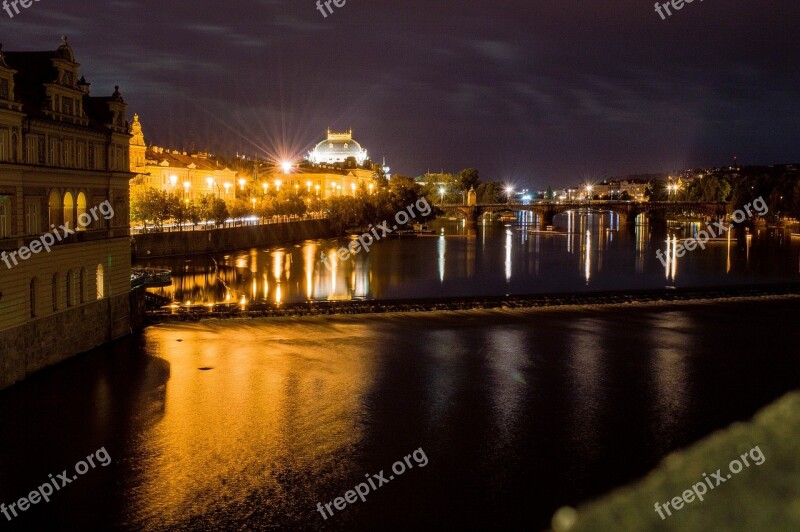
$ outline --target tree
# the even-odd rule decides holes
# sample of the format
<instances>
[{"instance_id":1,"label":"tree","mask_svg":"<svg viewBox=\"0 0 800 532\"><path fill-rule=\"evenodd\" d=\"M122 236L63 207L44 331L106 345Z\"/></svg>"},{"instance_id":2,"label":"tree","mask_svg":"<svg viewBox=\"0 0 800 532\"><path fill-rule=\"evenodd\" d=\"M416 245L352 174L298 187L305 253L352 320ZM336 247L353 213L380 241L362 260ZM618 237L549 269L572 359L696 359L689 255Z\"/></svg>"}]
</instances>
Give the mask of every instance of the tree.
<instances>
[{"instance_id":1,"label":"tree","mask_svg":"<svg viewBox=\"0 0 800 532\"><path fill-rule=\"evenodd\" d=\"M649 182L645 191L645 196L651 201L668 201L669 197L666 182L660 179L656 179Z\"/></svg>"},{"instance_id":2,"label":"tree","mask_svg":"<svg viewBox=\"0 0 800 532\"><path fill-rule=\"evenodd\" d=\"M456 184L457 188L463 191L467 191L473 188L477 188L481 183L479 175L479 171L475 168L466 168L458 173Z\"/></svg>"},{"instance_id":3,"label":"tree","mask_svg":"<svg viewBox=\"0 0 800 532\"><path fill-rule=\"evenodd\" d=\"M502 183L496 182L493 181L479 185L476 190L476 197L478 204L498 204L504 202L504 192Z\"/></svg>"},{"instance_id":4,"label":"tree","mask_svg":"<svg viewBox=\"0 0 800 532\"><path fill-rule=\"evenodd\" d=\"M212 204L211 215L217 225L221 225L230 217L229 212L226 204L224 200L215 197Z\"/></svg>"}]
</instances>

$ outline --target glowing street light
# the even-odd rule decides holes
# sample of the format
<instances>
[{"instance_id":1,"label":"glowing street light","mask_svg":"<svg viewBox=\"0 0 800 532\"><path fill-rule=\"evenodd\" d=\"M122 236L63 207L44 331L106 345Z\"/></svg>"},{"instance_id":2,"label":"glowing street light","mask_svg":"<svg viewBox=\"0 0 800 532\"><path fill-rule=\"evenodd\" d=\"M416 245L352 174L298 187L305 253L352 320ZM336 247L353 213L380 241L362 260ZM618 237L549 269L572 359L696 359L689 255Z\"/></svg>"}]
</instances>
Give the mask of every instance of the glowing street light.
<instances>
[{"instance_id":1,"label":"glowing street light","mask_svg":"<svg viewBox=\"0 0 800 532\"><path fill-rule=\"evenodd\" d=\"M227 182L225 182L223 186L224 186L225 190L226 198L229 193L229 189L233 186L231 183Z\"/></svg>"},{"instance_id":2,"label":"glowing street light","mask_svg":"<svg viewBox=\"0 0 800 532\"><path fill-rule=\"evenodd\" d=\"M444 195L446 191L445 187L441 187L439 188L440 198L440 204L444 205L443 204L443 201Z\"/></svg>"},{"instance_id":3,"label":"glowing street light","mask_svg":"<svg viewBox=\"0 0 800 532\"><path fill-rule=\"evenodd\" d=\"M371 196L373 194L374 184L375 183L370 183L369 186L369 190Z\"/></svg>"},{"instance_id":4,"label":"glowing street light","mask_svg":"<svg viewBox=\"0 0 800 532\"><path fill-rule=\"evenodd\" d=\"M263 192L265 195L268 191L269 185L267 182L263 182L265 183L262 183Z\"/></svg>"},{"instance_id":5,"label":"glowing street light","mask_svg":"<svg viewBox=\"0 0 800 532\"><path fill-rule=\"evenodd\" d=\"M514 189L513 188L509 186L510 187L506 187L505 190L507 198L507 204L510 204L510 198L513 193L514 193Z\"/></svg>"},{"instance_id":6,"label":"glowing street light","mask_svg":"<svg viewBox=\"0 0 800 532\"><path fill-rule=\"evenodd\" d=\"M280 192L281 184L282 186L282 181L278 179L276 180L275 181L276 190L279 192Z\"/></svg>"},{"instance_id":7,"label":"glowing street light","mask_svg":"<svg viewBox=\"0 0 800 532\"><path fill-rule=\"evenodd\" d=\"M292 172L293 164L290 162L282 162L281 165L280 165L284 174L288 174Z\"/></svg>"},{"instance_id":8,"label":"glowing street light","mask_svg":"<svg viewBox=\"0 0 800 532\"><path fill-rule=\"evenodd\" d=\"M240 178L242 179L239 179L240 190L244 191L245 183L246 185L246 181L244 178Z\"/></svg>"},{"instance_id":9,"label":"glowing street light","mask_svg":"<svg viewBox=\"0 0 800 532\"><path fill-rule=\"evenodd\" d=\"M310 195L312 184L312 182L311 181L307 181L306 183L307 189L307 191Z\"/></svg>"},{"instance_id":10,"label":"glowing street light","mask_svg":"<svg viewBox=\"0 0 800 532\"><path fill-rule=\"evenodd\" d=\"M185 191L185 196L187 199L187 204L188 202L189 191L191 186L191 182L187 181L183 183L183 184Z\"/></svg>"},{"instance_id":11,"label":"glowing street light","mask_svg":"<svg viewBox=\"0 0 800 532\"><path fill-rule=\"evenodd\" d=\"M590 184L587 184L585 187L586 194L587 198L587 200L590 200L592 196L592 193L594 189L594 186Z\"/></svg>"}]
</instances>

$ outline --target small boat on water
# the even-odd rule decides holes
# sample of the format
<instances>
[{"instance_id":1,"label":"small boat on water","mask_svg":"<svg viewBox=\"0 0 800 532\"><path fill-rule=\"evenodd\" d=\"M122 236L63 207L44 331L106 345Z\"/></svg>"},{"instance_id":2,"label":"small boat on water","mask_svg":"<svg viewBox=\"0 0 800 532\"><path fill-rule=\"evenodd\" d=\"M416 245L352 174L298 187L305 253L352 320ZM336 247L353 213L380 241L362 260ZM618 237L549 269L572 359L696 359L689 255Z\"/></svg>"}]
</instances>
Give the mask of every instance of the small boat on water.
<instances>
[{"instance_id":1,"label":"small boat on water","mask_svg":"<svg viewBox=\"0 0 800 532\"><path fill-rule=\"evenodd\" d=\"M144 268L134 268L131 272L131 280L133 285L137 286L142 285L146 287L163 287L172 285L171 271L166 269Z\"/></svg>"},{"instance_id":2,"label":"small boat on water","mask_svg":"<svg viewBox=\"0 0 800 532\"><path fill-rule=\"evenodd\" d=\"M427 225L421 224L414 224L412 229L402 229L398 230L388 236L398 238L409 237L428 236L437 235L436 231L431 230Z\"/></svg>"}]
</instances>

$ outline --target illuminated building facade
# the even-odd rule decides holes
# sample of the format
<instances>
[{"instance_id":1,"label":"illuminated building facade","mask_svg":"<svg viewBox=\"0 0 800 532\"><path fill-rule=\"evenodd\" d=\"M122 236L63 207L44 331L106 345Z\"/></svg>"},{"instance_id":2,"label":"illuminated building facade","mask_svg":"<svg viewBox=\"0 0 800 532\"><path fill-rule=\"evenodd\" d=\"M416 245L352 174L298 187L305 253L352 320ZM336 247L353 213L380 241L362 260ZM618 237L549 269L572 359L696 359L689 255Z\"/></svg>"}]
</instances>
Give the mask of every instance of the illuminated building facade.
<instances>
[{"instance_id":1,"label":"illuminated building facade","mask_svg":"<svg viewBox=\"0 0 800 532\"><path fill-rule=\"evenodd\" d=\"M309 162L315 165L345 163L349 159L354 160L357 165L362 165L367 161L368 157L367 150L362 148L360 144L352 138L352 130L342 133L336 133L328 130L326 139L316 145L314 149L310 151L307 158Z\"/></svg>"},{"instance_id":2,"label":"illuminated building facade","mask_svg":"<svg viewBox=\"0 0 800 532\"><path fill-rule=\"evenodd\" d=\"M0 52L0 258L0 362L0 389L26 378L31 373L131 332L131 261L129 227L129 128L126 118L127 106L118 88L108 97L90 96L90 84L79 76L79 66L65 37L55 51L27 52ZM46 250L41 248L45 233L61 226L61 238ZM113 216L91 218L90 213L106 202L113 208Z\"/></svg>"},{"instance_id":3,"label":"illuminated building facade","mask_svg":"<svg viewBox=\"0 0 800 532\"><path fill-rule=\"evenodd\" d=\"M206 195L212 195L225 199L233 199L238 191L244 190L248 183L241 183L236 172L222 165L205 153L190 154L155 146L147 148L144 138L143 129L138 115L134 115L131 127L130 156L131 162L130 171L138 175L131 184L131 194L135 194L144 189L152 188L174 194L191 201Z\"/></svg>"}]
</instances>

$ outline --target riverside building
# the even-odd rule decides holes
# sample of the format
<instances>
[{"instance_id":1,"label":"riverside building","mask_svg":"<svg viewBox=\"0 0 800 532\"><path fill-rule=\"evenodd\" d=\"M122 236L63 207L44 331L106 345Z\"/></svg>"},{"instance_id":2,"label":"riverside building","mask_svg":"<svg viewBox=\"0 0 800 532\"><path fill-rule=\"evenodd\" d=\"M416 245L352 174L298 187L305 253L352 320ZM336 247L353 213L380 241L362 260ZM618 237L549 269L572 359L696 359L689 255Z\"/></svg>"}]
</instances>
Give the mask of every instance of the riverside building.
<instances>
[{"instance_id":1,"label":"riverside building","mask_svg":"<svg viewBox=\"0 0 800 532\"><path fill-rule=\"evenodd\" d=\"M42 250L9 269L0 262L0 390L39 370L131 332L131 263L129 225L129 126L126 120L126 104L118 88L108 97L91 96L89 84L79 74L80 67L65 36L60 46L53 51L0 52L0 251L9 254L33 250L42 236L61 226L71 229L48 251ZM111 216L90 216L103 203Z\"/></svg>"}]
</instances>

